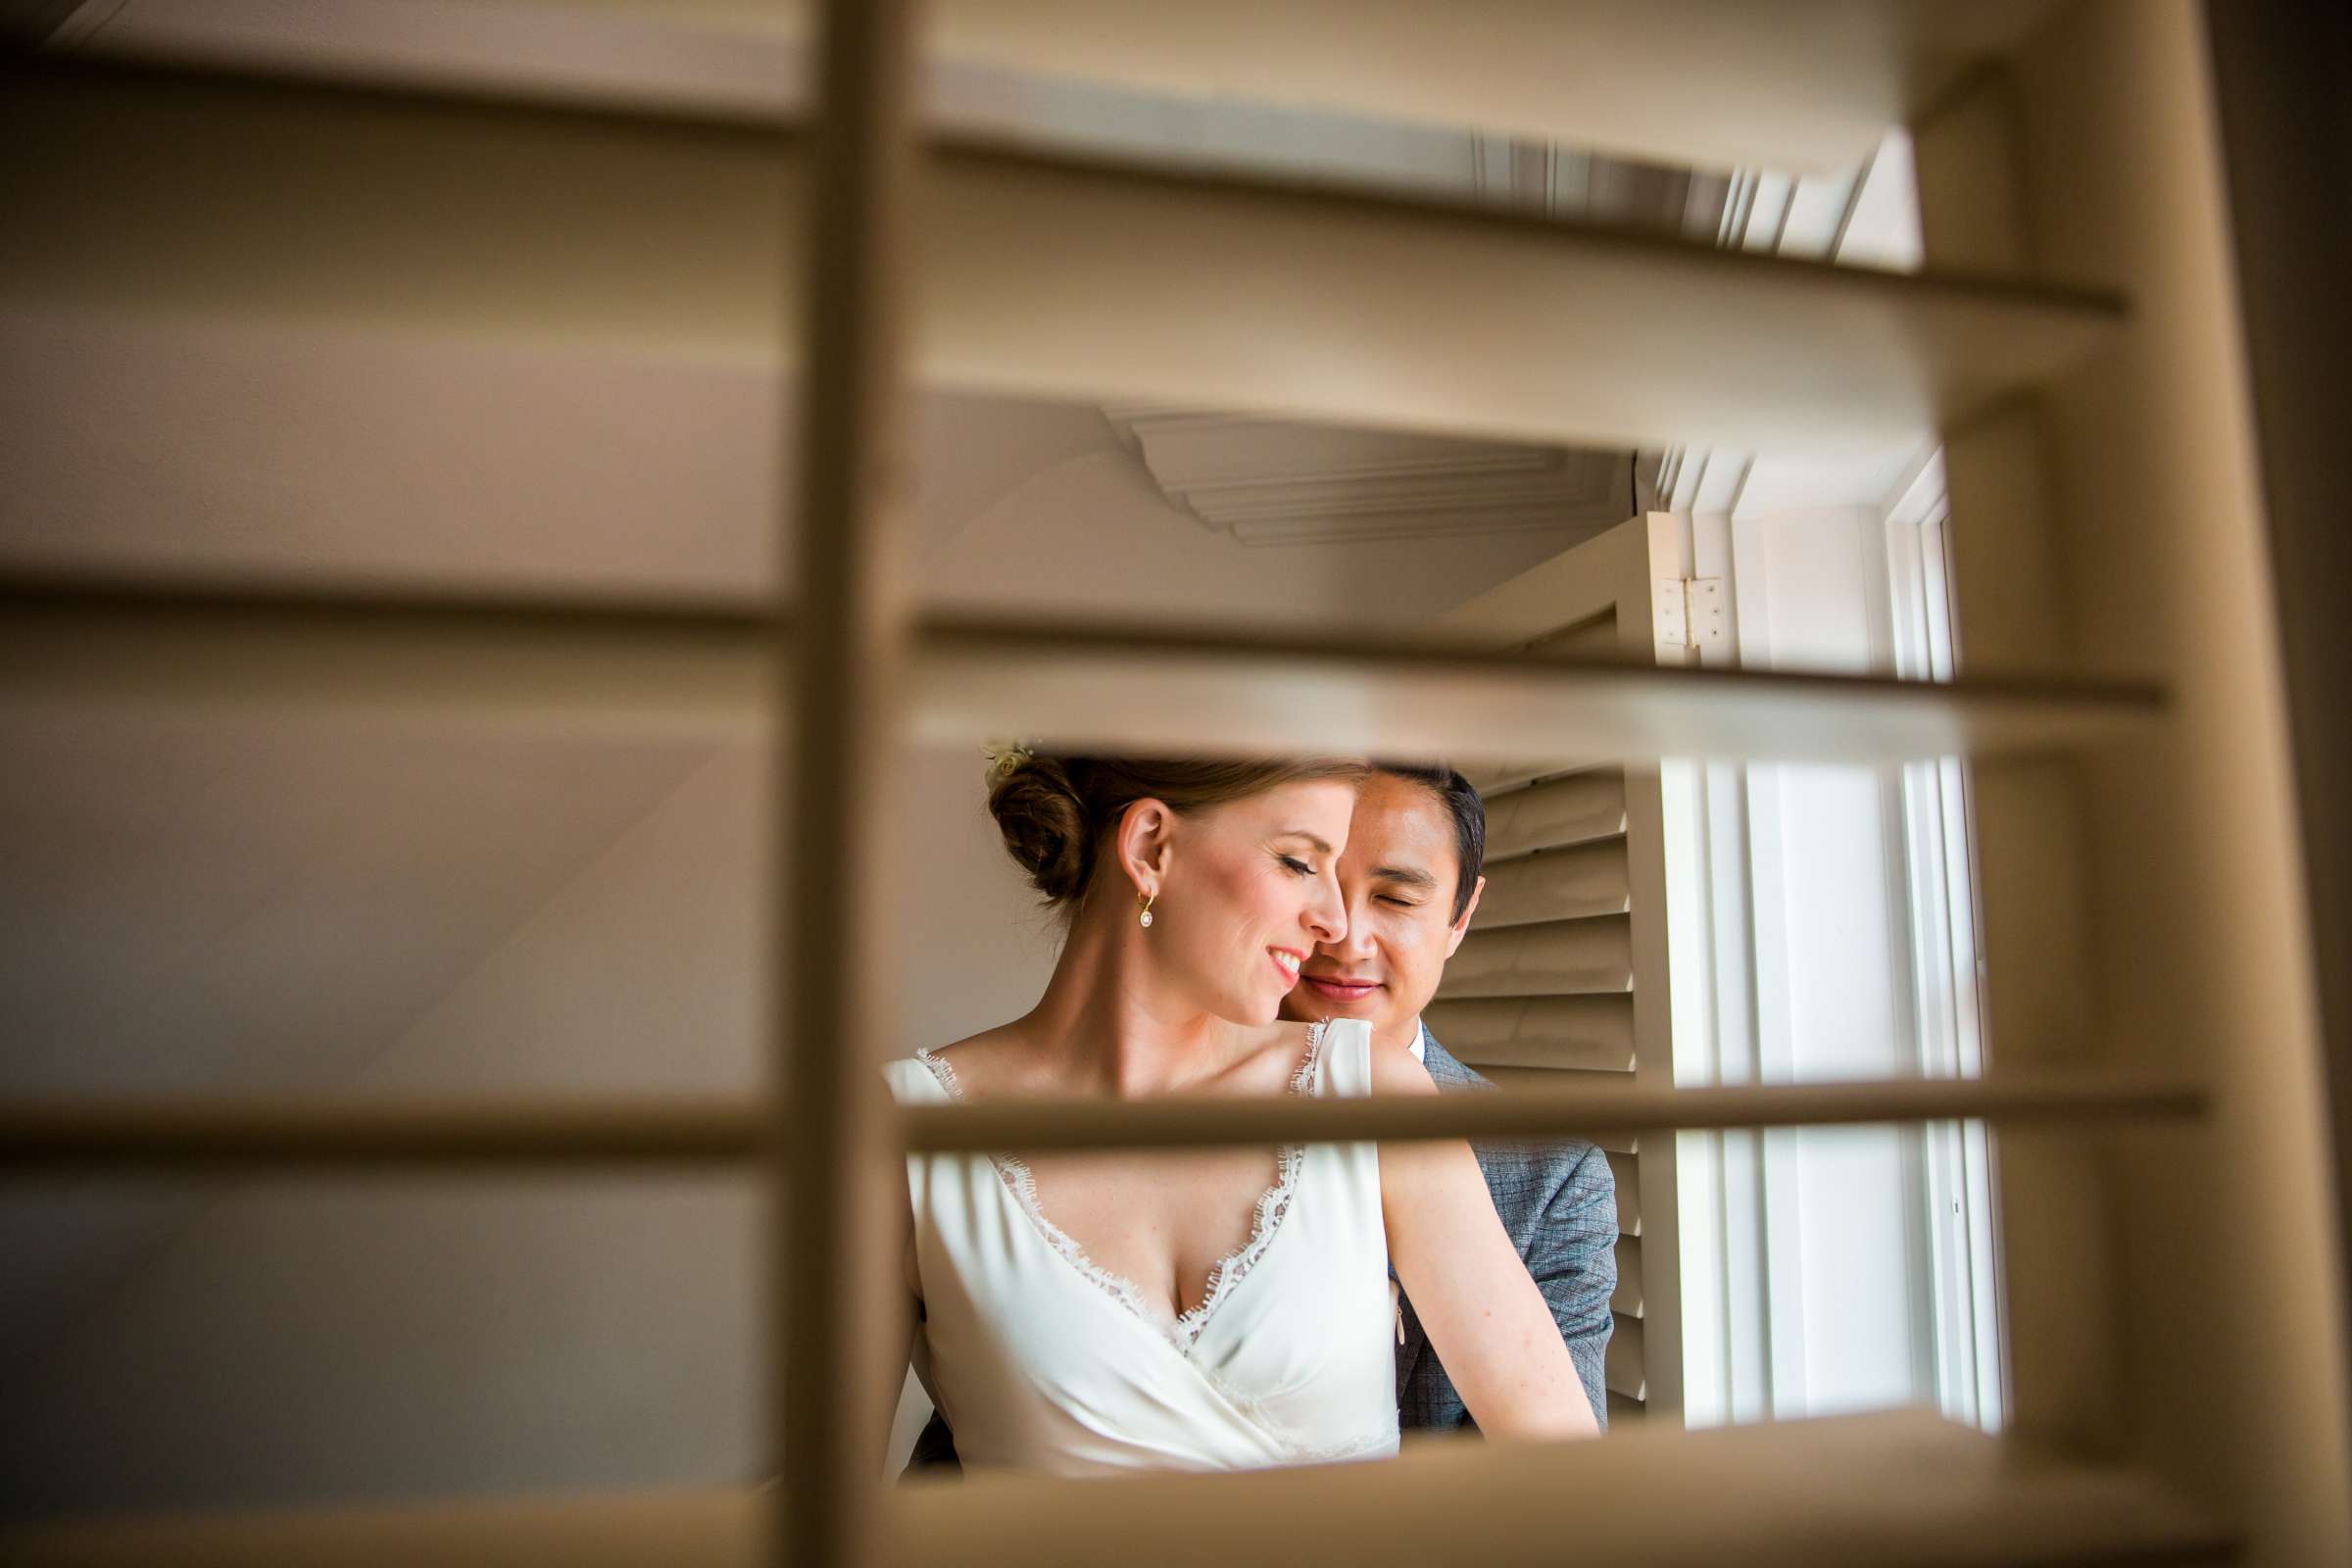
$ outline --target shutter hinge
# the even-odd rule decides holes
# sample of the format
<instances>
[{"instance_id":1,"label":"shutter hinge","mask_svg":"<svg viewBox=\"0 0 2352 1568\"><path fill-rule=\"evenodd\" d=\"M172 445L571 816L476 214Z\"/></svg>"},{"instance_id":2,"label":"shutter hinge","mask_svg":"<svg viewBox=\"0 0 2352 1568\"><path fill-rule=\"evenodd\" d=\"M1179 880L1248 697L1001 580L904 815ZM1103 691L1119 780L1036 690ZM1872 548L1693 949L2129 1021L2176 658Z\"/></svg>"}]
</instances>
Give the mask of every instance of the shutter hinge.
<instances>
[{"instance_id":1,"label":"shutter hinge","mask_svg":"<svg viewBox=\"0 0 2352 1568\"><path fill-rule=\"evenodd\" d=\"M1661 646L1720 650L1730 648L1722 578L1700 579L1664 579L1655 581L1653 612L1656 642Z\"/></svg>"}]
</instances>

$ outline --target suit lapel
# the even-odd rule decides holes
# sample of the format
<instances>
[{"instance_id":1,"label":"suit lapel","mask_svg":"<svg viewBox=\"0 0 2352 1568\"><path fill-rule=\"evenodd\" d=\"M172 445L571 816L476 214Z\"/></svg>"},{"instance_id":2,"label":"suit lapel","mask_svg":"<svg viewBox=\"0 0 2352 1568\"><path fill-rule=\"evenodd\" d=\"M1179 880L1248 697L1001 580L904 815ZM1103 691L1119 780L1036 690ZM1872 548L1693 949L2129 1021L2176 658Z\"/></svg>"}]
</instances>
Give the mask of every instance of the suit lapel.
<instances>
[{"instance_id":1,"label":"suit lapel","mask_svg":"<svg viewBox=\"0 0 2352 1568\"><path fill-rule=\"evenodd\" d=\"M1475 1086L1483 1082L1475 1072L1449 1054L1423 1025L1422 1030L1423 1060L1434 1082L1442 1089L1457 1089Z\"/></svg>"}]
</instances>

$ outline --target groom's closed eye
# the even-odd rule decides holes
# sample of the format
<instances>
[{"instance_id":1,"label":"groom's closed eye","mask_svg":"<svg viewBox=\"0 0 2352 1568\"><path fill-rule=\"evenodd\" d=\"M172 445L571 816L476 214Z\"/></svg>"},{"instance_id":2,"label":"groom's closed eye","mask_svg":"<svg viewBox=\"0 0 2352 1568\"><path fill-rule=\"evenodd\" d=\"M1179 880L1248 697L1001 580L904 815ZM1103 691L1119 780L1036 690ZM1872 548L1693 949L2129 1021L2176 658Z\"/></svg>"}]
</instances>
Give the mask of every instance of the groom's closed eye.
<instances>
[{"instance_id":1,"label":"groom's closed eye","mask_svg":"<svg viewBox=\"0 0 2352 1568\"><path fill-rule=\"evenodd\" d=\"M1374 869L1373 880L1378 890L1374 898L1400 907L1417 907L1436 887L1436 879L1429 873L1410 867L1379 867Z\"/></svg>"}]
</instances>

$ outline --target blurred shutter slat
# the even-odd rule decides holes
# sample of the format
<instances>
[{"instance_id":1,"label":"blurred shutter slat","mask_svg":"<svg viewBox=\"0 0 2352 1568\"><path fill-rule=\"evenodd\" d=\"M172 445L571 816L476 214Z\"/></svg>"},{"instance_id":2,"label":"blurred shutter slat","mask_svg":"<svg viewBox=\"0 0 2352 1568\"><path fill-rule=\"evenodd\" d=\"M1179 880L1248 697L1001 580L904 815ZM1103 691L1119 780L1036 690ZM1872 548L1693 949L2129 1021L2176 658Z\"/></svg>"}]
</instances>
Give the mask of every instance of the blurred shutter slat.
<instances>
[{"instance_id":1,"label":"blurred shutter slat","mask_svg":"<svg viewBox=\"0 0 2352 1568\"><path fill-rule=\"evenodd\" d=\"M1320 750L1404 756L1480 755L1508 734L1514 749L1544 743L1623 758L1681 757L1876 761L2087 745L2147 723L2161 709L2161 692L2142 684L2074 678L1943 683L1535 661L1495 652L1401 647L1395 641L976 620L940 618L925 624L918 652L919 734L930 742L979 741L1010 732L1110 747L1186 746L1281 754Z\"/></svg>"},{"instance_id":2,"label":"blurred shutter slat","mask_svg":"<svg viewBox=\"0 0 2352 1568\"><path fill-rule=\"evenodd\" d=\"M2069 289L1865 271L1574 226L1499 211L948 145L932 150L917 209L915 371L935 383L1033 397L1163 400L1211 409L1281 404L1298 417L1544 440L1807 446L1827 438L1895 441L2033 386L2105 338L2120 315L2113 299ZM786 342L800 241L776 215L798 211L804 138L771 126L217 78L121 67L31 67L13 61L0 102L0 139L45 152L0 165L0 197L15 238L0 254L0 298L27 306L96 306L577 342L769 365ZM1658 354L1665 340L1707 342L1705 356ZM203 202L154 202L157 189L203 191Z\"/></svg>"},{"instance_id":3,"label":"blurred shutter slat","mask_svg":"<svg viewBox=\"0 0 2352 1568\"><path fill-rule=\"evenodd\" d=\"M1359 2L1339 17L1317 0L1193 0L1184 6L1121 7L1118 26L1105 26L1100 0L940 0L931 13L929 39L939 60L1076 79L1196 103L1203 99L1277 103L1335 114L1486 129L1670 164L1840 172L1873 152L1883 130L1987 55L2015 41L2046 8L2044 0L1978 0L1922 6L1913 0L1778 0L1770 6L1709 4L1702 0L1530 5L1514 0L1456 0L1448 6ZM532 0L687 16L763 36L806 37L808 6L799 0Z\"/></svg>"},{"instance_id":4,"label":"blurred shutter slat","mask_svg":"<svg viewBox=\"0 0 2352 1568\"><path fill-rule=\"evenodd\" d=\"M1630 755L1732 752L1823 760L1894 760L2089 741L2144 723L2159 708L2153 689L2068 680L1949 685L1542 663L1494 655L1408 656L1393 644L1105 625L1018 627L939 617L918 629L913 726L933 743L1017 733L1089 742L1424 755L1473 749L1498 731L1589 741ZM686 730L745 731L766 721L776 671L767 645L780 623L766 607L406 597L12 578L0 571L0 683L61 699L308 704L338 710L380 705L524 715L559 710Z\"/></svg>"},{"instance_id":5,"label":"blurred shutter slat","mask_svg":"<svg viewBox=\"0 0 2352 1568\"><path fill-rule=\"evenodd\" d=\"M905 1486L892 1497L888 1561L911 1564L1019 1563L1024 1568L1187 1568L1200 1560L1204 1520L1220 1535L1265 1544L1250 1562L1296 1561L1298 1532L1312 1529L1336 1558L1376 1568L1443 1560L1474 1539L1480 1559L1527 1565L1587 1557L1602 1562L1838 1565L2179 1562L2218 1559L2230 1538L2157 1485L2123 1469L2053 1457L1914 1409L1687 1433L1640 1422L1641 1403L1611 1395L1612 1435L1568 1456L1544 1444L1439 1445L1387 1463L1301 1467L1277 1476L1165 1474L1072 1483L978 1472L955 1486ZM750 1568L772 1527L772 1501L749 1488L522 1499L482 1499L15 1526L5 1539L11 1563L107 1568L188 1562L280 1568L318 1564L465 1563L474 1568L531 1568L557 1561L632 1568L698 1562Z\"/></svg>"},{"instance_id":6,"label":"blurred shutter slat","mask_svg":"<svg viewBox=\"0 0 2352 1568\"><path fill-rule=\"evenodd\" d=\"M1541 1139L1593 1126L1657 1129L1893 1123L1977 1116L1996 1123L2079 1125L2202 1115L2207 1099L2191 1081L2108 1072L2042 1072L2000 1079L1906 1079L1675 1090L1640 1089L1621 1076L1518 1070L1547 1093L1331 1100L1163 1097L1139 1101L1001 1099L982 1104L909 1107L901 1123L908 1148L947 1151L1216 1147L1289 1141L1440 1138ZM543 1099L189 1095L0 1098L0 1177L64 1170L462 1167L714 1167L757 1163L774 1152L761 1096L582 1096Z\"/></svg>"}]
</instances>

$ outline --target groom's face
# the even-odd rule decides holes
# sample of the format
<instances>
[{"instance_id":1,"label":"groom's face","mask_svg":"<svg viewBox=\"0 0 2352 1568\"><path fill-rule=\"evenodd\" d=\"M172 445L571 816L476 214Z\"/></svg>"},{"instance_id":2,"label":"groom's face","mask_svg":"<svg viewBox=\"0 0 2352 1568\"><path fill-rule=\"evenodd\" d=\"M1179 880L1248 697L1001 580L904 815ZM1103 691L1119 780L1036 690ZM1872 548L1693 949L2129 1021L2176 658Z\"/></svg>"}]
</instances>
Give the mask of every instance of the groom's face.
<instances>
[{"instance_id":1,"label":"groom's face","mask_svg":"<svg viewBox=\"0 0 2352 1568\"><path fill-rule=\"evenodd\" d=\"M1421 782L1376 772L1359 788L1345 852L1337 866L1349 922L1342 940L1317 945L1285 1005L1286 1016L1308 1019L1330 1016L1365 1019L1382 1040L1404 1045L1411 1027L1435 993L1446 962L1462 939L1475 908L1475 893L1458 921L1453 915L1459 867L1454 822L1443 798Z\"/></svg>"}]
</instances>

